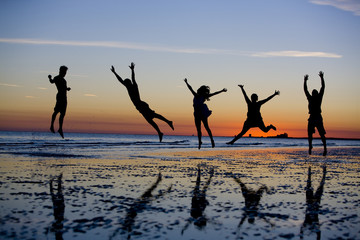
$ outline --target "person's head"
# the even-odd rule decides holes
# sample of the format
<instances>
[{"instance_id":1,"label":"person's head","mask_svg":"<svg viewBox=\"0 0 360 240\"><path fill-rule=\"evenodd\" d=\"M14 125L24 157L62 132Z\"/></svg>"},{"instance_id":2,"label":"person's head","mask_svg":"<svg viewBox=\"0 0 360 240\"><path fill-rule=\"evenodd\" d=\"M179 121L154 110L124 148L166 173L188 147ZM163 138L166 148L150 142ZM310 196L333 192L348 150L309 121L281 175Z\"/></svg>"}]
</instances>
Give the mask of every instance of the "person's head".
<instances>
[{"instance_id":1,"label":"person's head","mask_svg":"<svg viewBox=\"0 0 360 240\"><path fill-rule=\"evenodd\" d=\"M197 94L204 97L207 100L209 100L210 88L207 86L204 85L202 86L197 90Z\"/></svg>"},{"instance_id":2,"label":"person's head","mask_svg":"<svg viewBox=\"0 0 360 240\"><path fill-rule=\"evenodd\" d=\"M127 78L125 79L124 80L124 84L125 86L129 86L132 85L131 80Z\"/></svg>"},{"instance_id":3,"label":"person's head","mask_svg":"<svg viewBox=\"0 0 360 240\"><path fill-rule=\"evenodd\" d=\"M312 92L312 97L314 97L318 96L319 93L318 92L315 88Z\"/></svg>"},{"instance_id":4,"label":"person's head","mask_svg":"<svg viewBox=\"0 0 360 240\"><path fill-rule=\"evenodd\" d=\"M251 95L251 101L253 102L257 102L258 100L258 98L257 93L256 95L255 93Z\"/></svg>"},{"instance_id":5,"label":"person's head","mask_svg":"<svg viewBox=\"0 0 360 240\"><path fill-rule=\"evenodd\" d=\"M59 69L59 75L63 77L66 75L68 68L67 67L63 65L63 67L62 65Z\"/></svg>"}]
</instances>

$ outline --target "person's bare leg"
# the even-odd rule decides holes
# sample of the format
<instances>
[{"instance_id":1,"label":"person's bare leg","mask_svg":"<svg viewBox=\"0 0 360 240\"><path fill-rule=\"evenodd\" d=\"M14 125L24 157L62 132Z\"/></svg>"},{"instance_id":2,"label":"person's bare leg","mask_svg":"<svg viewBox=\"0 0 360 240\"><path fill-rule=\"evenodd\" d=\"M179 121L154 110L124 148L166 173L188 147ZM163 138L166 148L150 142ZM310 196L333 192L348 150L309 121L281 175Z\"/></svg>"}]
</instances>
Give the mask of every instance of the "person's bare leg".
<instances>
[{"instance_id":1,"label":"person's bare leg","mask_svg":"<svg viewBox=\"0 0 360 240\"><path fill-rule=\"evenodd\" d=\"M208 133L209 136L211 140L212 148L216 147L215 146L215 142L214 142L211 130L208 124L208 118L202 120L205 128Z\"/></svg>"},{"instance_id":2,"label":"person's bare leg","mask_svg":"<svg viewBox=\"0 0 360 240\"><path fill-rule=\"evenodd\" d=\"M202 139L201 126L201 120L196 117L195 118L195 125L197 130L198 140L198 149L200 149L202 144L202 140L200 139Z\"/></svg>"},{"instance_id":3,"label":"person's bare leg","mask_svg":"<svg viewBox=\"0 0 360 240\"><path fill-rule=\"evenodd\" d=\"M161 115L156 113L155 114L154 118L157 118L165 122L170 126L172 130L174 130L173 123L173 122L167 119Z\"/></svg>"},{"instance_id":4,"label":"person's bare leg","mask_svg":"<svg viewBox=\"0 0 360 240\"><path fill-rule=\"evenodd\" d=\"M54 127L54 123L57 115L59 113L55 111L54 112L52 115L51 123L50 130L52 133L55 133Z\"/></svg>"},{"instance_id":5,"label":"person's bare leg","mask_svg":"<svg viewBox=\"0 0 360 240\"><path fill-rule=\"evenodd\" d=\"M62 126L63 128L63 122L65 115L66 114L61 113L59 119L59 129L58 131L62 138L64 138L63 131Z\"/></svg>"},{"instance_id":6,"label":"person's bare leg","mask_svg":"<svg viewBox=\"0 0 360 240\"><path fill-rule=\"evenodd\" d=\"M230 144L231 145L243 136L250 128L246 126L245 127L245 123L242 130L233 140L230 140L232 141L226 143L226 144Z\"/></svg>"},{"instance_id":7,"label":"person's bare leg","mask_svg":"<svg viewBox=\"0 0 360 240\"><path fill-rule=\"evenodd\" d=\"M150 125L157 131L159 138L160 142L162 142L163 134L160 130L158 126L153 120L154 119L146 118L145 118Z\"/></svg>"},{"instance_id":8,"label":"person's bare leg","mask_svg":"<svg viewBox=\"0 0 360 240\"><path fill-rule=\"evenodd\" d=\"M327 153L326 138L324 134L319 135L321 136L321 138L324 148L323 156L326 156L327 154Z\"/></svg>"}]
</instances>

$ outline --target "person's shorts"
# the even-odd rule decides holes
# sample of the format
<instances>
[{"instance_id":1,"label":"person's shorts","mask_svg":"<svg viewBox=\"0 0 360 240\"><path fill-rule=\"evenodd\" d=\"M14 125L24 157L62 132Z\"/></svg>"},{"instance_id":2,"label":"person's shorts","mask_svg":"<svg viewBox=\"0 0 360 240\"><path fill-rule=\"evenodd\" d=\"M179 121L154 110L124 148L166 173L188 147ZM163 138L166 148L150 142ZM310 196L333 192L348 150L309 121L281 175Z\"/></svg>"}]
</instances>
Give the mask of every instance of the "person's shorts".
<instances>
[{"instance_id":1,"label":"person's shorts","mask_svg":"<svg viewBox=\"0 0 360 240\"><path fill-rule=\"evenodd\" d=\"M59 113L64 114L66 113L67 105L67 101L57 101L55 106L54 109L55 112L61 112Z\"/></svg>"},{"instance_id":2,"label":"person's shorts","mask_svg":"<svg viewBox=\"0 0 360 240\"><path fill-rule=\"evenodd\" d=\"M323 120L321 116L314 117L310 116L310 118L308 120L308 133L312 133L311 134L315 133L315 129L316 127L320 135L325 135L326 133L325 128L324 130Z\"/></svg>"},{"instance_id":3,"label":"person's shorts","mask_svg":"<svg viewBox=\"0 0 360 240\"><path fill-rule=\"evenodd\" d=\"M136 109L145 117L150 118L154 118L155 114L155 110L154 112L152 109L151 110L148 104L142 101L138 105L137 103Z\"/></svg>"}]
</instances>

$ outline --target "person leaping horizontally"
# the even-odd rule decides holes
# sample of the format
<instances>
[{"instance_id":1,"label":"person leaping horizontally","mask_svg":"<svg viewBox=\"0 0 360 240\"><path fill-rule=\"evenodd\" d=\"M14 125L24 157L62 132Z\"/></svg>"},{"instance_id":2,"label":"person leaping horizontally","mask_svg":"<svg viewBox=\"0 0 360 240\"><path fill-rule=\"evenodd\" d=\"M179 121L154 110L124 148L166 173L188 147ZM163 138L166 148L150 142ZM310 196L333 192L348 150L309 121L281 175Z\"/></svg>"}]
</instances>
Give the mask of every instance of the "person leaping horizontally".
<instances>
[{"instance_id":1,"label":"person leaping horizontally","mask_svg":"<svg viewBox=\"0 0 360 240\"><path fill-rule=\"evenodd\" d=\"M275 96L280 94L280 92L278 91L274 91L276 92L264 100L258 101L258 97L255 93L251 95L251 101L248 97L244 89L244 85L238 85L241 89L248 107L247 118L245 122L244 123L242 131L232 140L226 144L232 144L240 138L251 128L257 127L261 129L263 132L267 132L271 129L276 130L276 129L273 125L265 126L260 111L261 106Z\"/></svg>"}]
</instances>

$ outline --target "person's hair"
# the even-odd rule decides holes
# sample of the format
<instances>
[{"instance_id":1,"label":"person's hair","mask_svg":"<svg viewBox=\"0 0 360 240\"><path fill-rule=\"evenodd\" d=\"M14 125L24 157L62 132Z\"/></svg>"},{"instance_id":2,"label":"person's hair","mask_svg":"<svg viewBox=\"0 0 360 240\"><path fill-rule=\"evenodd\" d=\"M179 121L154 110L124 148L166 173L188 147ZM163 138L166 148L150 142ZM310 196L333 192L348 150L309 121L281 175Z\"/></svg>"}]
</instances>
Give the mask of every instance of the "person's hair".
<instances>
[{"instance_id":1,"label":"person's hair","mask_svg":"<svg viewBox=\"0 0 360 240\"><path fill-rule=\"evenodd\" d=\"M69 70L67 69L69 68L64 65L60 67L59 70L60 71L64 71Z\"/></svg>"},{"instance_id":2,"label":"person's hair","mask_svg":"<svg viewBox=\"0 0 360 240\"><path fill-rule=\"evenodd\" d=\"M204 97L205 99L205 100L209 101L210 90L209 86L206 86L205 85L201 86L197 91L197 94Z\"/></svg>"},{"instance_id":3,"label":"person's hair","mask_svg":"<svg viewBox=\"0 0 360 240\"><path fill-rule=\"evenodd\" d=\"M256 95L255 93L251 95L251 98L252 102L256 102L258 99L257 93Z\"/></svg>"}]
</instances>

